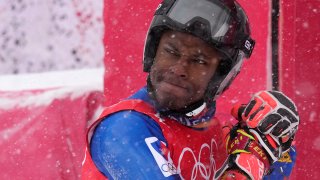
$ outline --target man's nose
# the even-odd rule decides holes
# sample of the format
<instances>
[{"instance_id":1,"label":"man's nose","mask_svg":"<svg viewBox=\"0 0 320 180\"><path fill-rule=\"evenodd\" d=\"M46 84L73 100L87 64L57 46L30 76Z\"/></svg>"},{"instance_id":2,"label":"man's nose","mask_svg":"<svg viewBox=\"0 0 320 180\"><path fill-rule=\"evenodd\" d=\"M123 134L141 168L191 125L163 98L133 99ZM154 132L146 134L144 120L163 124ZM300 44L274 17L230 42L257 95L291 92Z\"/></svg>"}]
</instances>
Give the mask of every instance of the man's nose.
<instances>
[{"instance_id":1,"label":"man's nose","mask_svg":"<svg viewBox=\"0 0 320 180\"><path fill-rule=\"evenodd\" d=\"M188 76L187 72L188 62L187 58L183 57L179 57L181 58L172 66L171 67L171 72L172 72L177 75L181 77L182 78L186 78Z\"/></svg>"}]
</instances>

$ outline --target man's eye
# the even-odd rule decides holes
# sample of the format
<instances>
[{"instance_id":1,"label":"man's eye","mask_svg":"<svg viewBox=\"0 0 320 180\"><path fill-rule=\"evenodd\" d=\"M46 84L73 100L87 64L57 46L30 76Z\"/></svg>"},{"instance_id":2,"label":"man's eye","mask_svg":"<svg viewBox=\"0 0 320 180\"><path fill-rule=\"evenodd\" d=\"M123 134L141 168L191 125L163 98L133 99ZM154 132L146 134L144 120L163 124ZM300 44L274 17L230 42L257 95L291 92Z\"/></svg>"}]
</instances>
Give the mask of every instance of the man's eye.
<instances>
[{"instance_id":1,"label":"man's eye","mask_svg":"<svg viewBox=\"0 0 320 180\"><path fill-rule=\"evenodd\" d=\"M205 60L197 58L196 57L193 61L193 62L198 64L205 65L207 62Z\"/></svg>"},{"instance_id":2,"label":"man's eye","mask_svg":"<svg viewBox=\"0 0 320 180\"><path fill-rule=\"evenodd\" d=\"M175 56L179 56L179 53L172 49L166 48L165 47L165 51L170 54Z\"/></svg>"}]
</instances>

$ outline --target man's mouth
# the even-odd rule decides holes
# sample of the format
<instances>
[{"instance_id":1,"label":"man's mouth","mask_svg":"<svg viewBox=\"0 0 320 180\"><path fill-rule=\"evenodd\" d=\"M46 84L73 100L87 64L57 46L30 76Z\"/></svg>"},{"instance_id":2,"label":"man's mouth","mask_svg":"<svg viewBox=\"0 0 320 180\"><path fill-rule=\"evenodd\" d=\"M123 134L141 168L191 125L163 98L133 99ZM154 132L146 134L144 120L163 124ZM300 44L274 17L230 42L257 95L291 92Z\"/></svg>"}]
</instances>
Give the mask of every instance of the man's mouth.
<instances>
[{"instance_id":1,"label":"man's mouth","mask_svg":"<svg viewBox=\"0 0 320 180\"><path fill-rule=\"evenodd\" d=\"M181 83L174 81L167 80L163 80L163 82L167 83L173 86L175 86L179 88L181 88L187 90L188 90L187 86L182 84L183 83Z\"/></svg>"},{"instance_id":2,"label":"man's mouth","mask_svg":"<svg viewBox=\"0 0 320 180\"><path fill-rule=\"evenodd\" d=\"M159 73L157 77L155 79L155 90L160 92L165 92L169 94L173 95L177 97L185 97L189 96L192 91L192 89L188 82L184 82L184 81L179 79L179 77L165 76L165 73L161 74Z\"/></svg>"},{"instance_id":3,"label":"man's mouth","mask_svg":"<svg viewBox=\"0 0 320 180\"><path fill-rule=\"evenodd\" d=\"M164 81L163 80L161 84L162 90L164 90L172 94L175 94L179 96L184 94L184 95L189 93L187 92L189 92L187 87L182 84L178 84L177 82Z\"/></svg>"}]
</instances>

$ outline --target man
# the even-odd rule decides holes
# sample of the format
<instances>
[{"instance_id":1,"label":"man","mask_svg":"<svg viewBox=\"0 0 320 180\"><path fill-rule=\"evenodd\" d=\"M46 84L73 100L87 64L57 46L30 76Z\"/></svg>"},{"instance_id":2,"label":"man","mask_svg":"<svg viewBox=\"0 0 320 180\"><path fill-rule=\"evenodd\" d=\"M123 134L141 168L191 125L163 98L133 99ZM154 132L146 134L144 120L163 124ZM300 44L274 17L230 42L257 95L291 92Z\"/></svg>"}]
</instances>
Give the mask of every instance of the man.
<instances>
[{"instance_id":1,"label":"man","mask_svg":"<svg viewBox=\"0 0 320 180\"><path fill-rule=\"evenodd\" d=\"M279 160L284 154L292 160L295 156L295 152L291 146L299 123L299 119L296 108L292 101L282 93L273 91L263 91L255 94L248 105L236 105L232 114L240 121L235 126L222 124L215 117L215 101L228 86L240 71L244 57L250 57L255 43L251 38L248 21L245 13L238 3L232 0L164 0L159 6L155 14L147 35L144 54L144 71L149 73L146 86L130 97L106 109L96 123L90 128L87 141L88 145L84 162L82 179L215 179L241 179L284 178L290 174L293 164Z\"/></svg>"}]
</instances>

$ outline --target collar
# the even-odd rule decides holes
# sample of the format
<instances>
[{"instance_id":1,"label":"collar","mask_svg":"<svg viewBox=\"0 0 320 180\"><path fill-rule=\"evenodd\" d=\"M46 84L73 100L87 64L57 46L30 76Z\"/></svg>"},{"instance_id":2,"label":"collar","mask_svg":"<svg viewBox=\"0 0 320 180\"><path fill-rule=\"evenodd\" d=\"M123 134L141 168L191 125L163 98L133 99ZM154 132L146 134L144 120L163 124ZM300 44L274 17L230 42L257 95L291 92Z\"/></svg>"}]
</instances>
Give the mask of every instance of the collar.
<instances>
[{"instance_id":1,"label":"collar","mask_svg":"<svg viewBox=\"0 0 320 180\"><path fill-rule=\"evenodd\" d=\"M210 121L215 114L216 108L215 103L214 101L213 105L209 106L204 102L199 106L197 106L197 107L186 112L179 112L171 110L164 110L162 109L158 110L160 115L175 120L184 125L190 127L197 125L201 123Z\"/></svg>"},{"instance_id":2,"label":"collar","mask_svg":"<svg viewBox=\"0 0 320 180\"><path fill-rule=\"evenodd\" d=\"M189 106L182 111L176 111L168 109L159 108L157 105L156 101L152 98L152 95L148 92L148 88L146 87L141 88L139 91L129 98L130 99L140 99L144 101L154 107L156 111L160 114L160 116L164 118L166 117L179 122L180 123L186 126L191 127L199 124L205 122L209 122L215 114L216 108L216 103L215 101L209 104L205 103L207 102L201 101L197 102Z\"/></svg>"}]
</instances>

